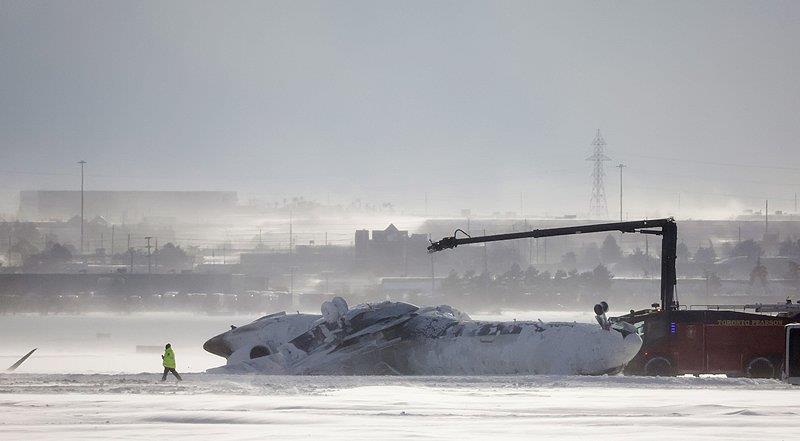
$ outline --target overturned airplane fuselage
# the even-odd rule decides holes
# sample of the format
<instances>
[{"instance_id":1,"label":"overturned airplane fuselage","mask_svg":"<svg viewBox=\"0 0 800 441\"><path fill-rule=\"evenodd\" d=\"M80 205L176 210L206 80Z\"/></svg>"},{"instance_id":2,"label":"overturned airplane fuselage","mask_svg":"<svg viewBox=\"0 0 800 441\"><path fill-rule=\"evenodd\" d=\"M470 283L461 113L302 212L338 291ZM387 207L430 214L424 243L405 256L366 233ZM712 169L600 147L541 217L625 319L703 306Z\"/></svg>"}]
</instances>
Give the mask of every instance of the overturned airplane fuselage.
<instances>
[{"instance_id":1,"label":"overturned airplane fuselage","mask_svg":"<svg viewBox=\"0 0 800 441\"><path fill-rule=\"evenodd\" d=\"M605 327L587 323L551 323L526 321L494 322L473 321L466 315L448 306L422 308L401 302L368 303L349 309L343 299L337 298L322 305L322 315L280 313L267 316L214 337L204 343L205 350L228 359L226 365L208 371L216 373L315 374L381 374L448 375L557 374L601 374L618 372L640 349L642 341L637 333L623 324Z\"/></svg>"}]
</instances>

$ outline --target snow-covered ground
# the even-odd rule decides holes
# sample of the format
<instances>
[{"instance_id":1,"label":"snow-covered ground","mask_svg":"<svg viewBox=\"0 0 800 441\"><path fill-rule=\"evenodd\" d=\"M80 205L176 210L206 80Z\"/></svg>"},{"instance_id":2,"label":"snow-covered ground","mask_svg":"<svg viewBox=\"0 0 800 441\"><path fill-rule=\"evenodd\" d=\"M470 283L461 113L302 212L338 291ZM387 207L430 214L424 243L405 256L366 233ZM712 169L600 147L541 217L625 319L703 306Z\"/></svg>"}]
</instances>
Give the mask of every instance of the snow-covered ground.
<instances>
[{"instance_id":1,"label":"snow-covered ground","mask_svg":"<svg viewBox=\"0 0 800 441\"><path fill-rule=\"evenodd\" d=\"M800 429L800 392L775 381L715 378L653 378L544 376L534 377L305 377L189 375L183 383L159 383L154 375L66 375L0 374L0 439L82 439L191 439L195 440L274 439L537 439L796 439Z\"/></svg>"}]
</instances>

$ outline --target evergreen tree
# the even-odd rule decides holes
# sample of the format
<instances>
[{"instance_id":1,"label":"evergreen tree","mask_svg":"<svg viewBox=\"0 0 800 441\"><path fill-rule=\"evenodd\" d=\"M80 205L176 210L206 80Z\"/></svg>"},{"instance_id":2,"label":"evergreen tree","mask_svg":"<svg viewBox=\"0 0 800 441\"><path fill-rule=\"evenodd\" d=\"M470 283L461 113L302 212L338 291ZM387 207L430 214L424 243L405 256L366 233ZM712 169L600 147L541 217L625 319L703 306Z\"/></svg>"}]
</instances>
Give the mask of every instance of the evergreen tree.
<instances>
[{"instance_id":1,"label":"evergreen tree","mask_svg":"<svg viewBox=\"0 0 800 441\"><path fill-rule=\"evenodd\" d=\"M688 262L691 257L690 252L688 248L685 243L682 242L677 245L676 254L677 261L684 262Z\"/></svg>"},{"instance_id":2,"label":"evergreen tree","mask_svg":"<svg viewBox=\"0 0 800 441\"><path fill-rule=\"evenodd\" d=\"M614 237L610 234L605 237L600 251L601 255L601 258L604 263L615 263L620 261L622 257L622 251Z\"/></svg>"},{"instance_id":3,"label":"evergreen tree","mask_svg":"<svg viewBox=\"0 0 800 441\"><path fill-rule=\"evenodd\" d=\"M701 264L712 264L716 261L717 257L713 245L709 244L709 247L707 248L700 246L696 252L694 257L694 261Z\"/></svg>"},{"instance_id":4,"label":"evergreen tree","mask_svg":"<svg viewBox=\"0 0 800 441\"><path fill-rule=\"evenodd\" d=\"M737 243L733 248L731 252L731 257L735 257L744 256L753 261L762 256L764 252L760 245L752 239L750 239Z\"/></svg>"}]
</instances>

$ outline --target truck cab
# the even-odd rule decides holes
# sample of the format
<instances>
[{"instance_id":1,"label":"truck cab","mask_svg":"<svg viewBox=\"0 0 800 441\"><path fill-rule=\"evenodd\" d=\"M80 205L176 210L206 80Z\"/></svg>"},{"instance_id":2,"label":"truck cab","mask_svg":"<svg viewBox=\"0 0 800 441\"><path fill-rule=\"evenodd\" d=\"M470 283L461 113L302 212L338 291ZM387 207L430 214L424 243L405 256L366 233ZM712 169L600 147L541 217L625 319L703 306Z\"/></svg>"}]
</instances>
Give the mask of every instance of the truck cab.
<instances>
[{"instance_id":1,"label":"truck cab","mask_svg":"<svg viewBox=\"0 0 800 441\"><path fill-rule=\"evenodd\" d=\"M800 323L792 323L786 325L785 329L786 345L785 349L784 376L788 383L794 385L800 385Z\"/></svg>"}]
</instances>

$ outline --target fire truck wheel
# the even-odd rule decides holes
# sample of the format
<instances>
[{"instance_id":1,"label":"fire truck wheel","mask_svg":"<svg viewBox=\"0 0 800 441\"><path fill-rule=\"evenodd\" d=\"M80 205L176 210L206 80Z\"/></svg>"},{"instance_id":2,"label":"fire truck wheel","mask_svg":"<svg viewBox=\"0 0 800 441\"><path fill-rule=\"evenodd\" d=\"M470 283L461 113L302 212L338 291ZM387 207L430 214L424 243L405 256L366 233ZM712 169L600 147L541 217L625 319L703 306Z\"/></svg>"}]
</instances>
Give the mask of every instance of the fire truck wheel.
<instances>
[{"instance_id":1,"label":"fire truck wheel","mask_svg":"<svg viewBox=\"0 0 800 441\"><path fill-rule=\"evenodd\" d=\"M753 359L747 364L746 371L747 376L751 378L773 378L775 375L775 370L774 365L768 358L762 357L758 357Z\"/></svg>"},{"instance_id":2,"label":"fire truck wheel","mask_svg":"<svg viewBox=\"0 0 800 441\"><path fill-rule=\"evenodd\" d=\"M644 371L645 375L650 376L672 376L672 367L670 362L668 359L661 357L654 357L647 362L644 367Z\"/></svg>"}]
</instances>

